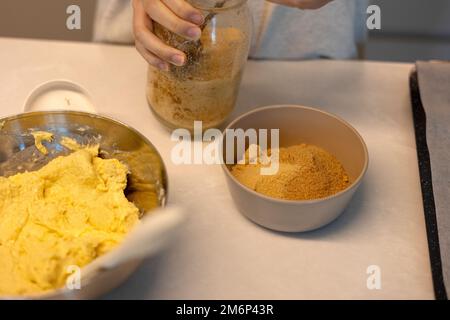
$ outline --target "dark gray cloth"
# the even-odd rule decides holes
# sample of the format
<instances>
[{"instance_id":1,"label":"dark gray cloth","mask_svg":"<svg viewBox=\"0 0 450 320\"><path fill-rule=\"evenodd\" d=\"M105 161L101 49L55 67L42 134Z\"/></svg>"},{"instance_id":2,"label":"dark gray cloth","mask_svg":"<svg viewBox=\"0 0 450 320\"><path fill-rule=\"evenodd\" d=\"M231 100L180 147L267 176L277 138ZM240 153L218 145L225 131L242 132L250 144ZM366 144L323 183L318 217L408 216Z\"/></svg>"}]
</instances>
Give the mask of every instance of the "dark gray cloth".
<instances>
[{"instance_id":1,"label":"dark gray cloth","mask_svg":"<svg viewBox=\"0 0 450 320\"><path fill-rule=\"evenodd\" d=\"M423 105L426 115L426 133L430 159L433 187L436 210L436 215L444 281L447 291L450 290L450 63L440 62L418 62L417 67L420 93Z\"/></svg>"}]
</instances>

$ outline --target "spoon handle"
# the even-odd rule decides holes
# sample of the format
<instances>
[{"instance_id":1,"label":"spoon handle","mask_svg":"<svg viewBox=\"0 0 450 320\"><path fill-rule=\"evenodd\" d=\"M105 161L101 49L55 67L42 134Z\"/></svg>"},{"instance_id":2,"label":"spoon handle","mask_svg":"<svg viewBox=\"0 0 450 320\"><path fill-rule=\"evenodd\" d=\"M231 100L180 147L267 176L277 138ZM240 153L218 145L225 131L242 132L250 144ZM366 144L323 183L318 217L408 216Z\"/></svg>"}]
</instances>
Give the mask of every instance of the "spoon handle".
<instances>
[{"instance_id":1,"label":"spoon handle","mask_svg":"<svg viewBox=\"0 0 450 320\"><path fill-rule=\"evenodd\" d=\"M82 276L84 280L92 278L99 272L115 268L127 262L143 259L148 257L167 246L174 237L178 230L184 220L185 216L180 208L176 207L169 207L155 210L145 215L140 224L135 227L119 246L108 253L96 259L82 270Z\"/></svg>"},{"instance_id":2,"label":"spoon handle","mask_svg":"<svg viewBox=\"0 0 450 320\"><path fill-rule=\"evenodd\" d=\"M215 12L210 12L205 18L201 26L200 24L200 29L203 31L206 26L214 17L217 13ZM217 8L222 8L224 5L226 1L227 0L221 0L216 3L214 7Z\"/></svg>"}]
</instances>

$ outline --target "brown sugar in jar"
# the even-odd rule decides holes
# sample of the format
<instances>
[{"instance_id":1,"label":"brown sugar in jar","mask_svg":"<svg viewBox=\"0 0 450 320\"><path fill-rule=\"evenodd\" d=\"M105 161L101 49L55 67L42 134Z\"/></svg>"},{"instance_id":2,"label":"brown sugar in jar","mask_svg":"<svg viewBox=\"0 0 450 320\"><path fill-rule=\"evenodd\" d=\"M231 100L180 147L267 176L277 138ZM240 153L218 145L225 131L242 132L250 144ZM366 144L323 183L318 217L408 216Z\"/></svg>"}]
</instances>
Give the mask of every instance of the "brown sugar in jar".
<instances>
[{"instance_id":1,"label":"brown sugar in jar","mask_svg":"<svg viewBox=\"0 0 450 320\"><path fill-rule=\"evenodd\" d=\"M148 70L147 99L152 111L162 123L172 129L185 128L192 131L194 127L194 121L202 121L202 129L206 129L219 126L230 114L234 107L238 93L243 70L248 53L250 41L250 17L245 0L229 0L221 9L215 9L213 5L214 1L210 0L212 8L201 8L207 16L209 12L214 12L213 16L204 27L199 41L188 41L176 35L159 25L155 23L155 34L168 44L185 52L188 60L185 65L180 67L171 65L168 71L159 70L150 66Z\"/></svg>"}]
</instances>

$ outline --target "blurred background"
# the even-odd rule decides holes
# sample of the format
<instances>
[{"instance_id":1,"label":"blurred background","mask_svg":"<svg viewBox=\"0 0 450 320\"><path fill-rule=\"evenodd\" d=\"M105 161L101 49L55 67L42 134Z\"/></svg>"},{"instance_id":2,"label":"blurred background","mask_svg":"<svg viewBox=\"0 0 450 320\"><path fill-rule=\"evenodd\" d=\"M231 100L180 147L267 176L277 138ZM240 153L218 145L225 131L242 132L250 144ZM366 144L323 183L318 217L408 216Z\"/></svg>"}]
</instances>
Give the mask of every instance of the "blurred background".
<instances>
[{"instance_id":1,"label":"blurred background","mask_svg":"<svg viewBox=\"0 0 450 320\"><path fill-rule=\"evenodd\" d=\"M441 59L450 59L450 0L372 0L371 2L380 6L382 14L382 30L369 32L367 41L363 46L364 58L372 60L378 60L412 62L418 60ZM93 32L93 21L95 14L96 0L41 0L37 1L23 0L0 0L0 36L80 41L91 41ZM81 30L70 31L59 26L65 25L66 18L65 11L70 4L80 5L82 13L82 26Z\"/></svg>"}]
</instances>

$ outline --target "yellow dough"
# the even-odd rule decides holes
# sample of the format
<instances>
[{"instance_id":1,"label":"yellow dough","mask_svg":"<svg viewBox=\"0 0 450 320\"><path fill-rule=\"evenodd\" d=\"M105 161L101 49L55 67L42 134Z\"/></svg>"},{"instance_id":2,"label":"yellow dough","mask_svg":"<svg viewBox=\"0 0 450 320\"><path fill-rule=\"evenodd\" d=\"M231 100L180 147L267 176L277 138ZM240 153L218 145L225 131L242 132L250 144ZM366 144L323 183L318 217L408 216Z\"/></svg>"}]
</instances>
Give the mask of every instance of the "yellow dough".
<instances>
[{"instance_id":1,"label":"yellow dough","mask_svg":"<svg viewBox=\"0 0 450 320\"><path fill-rule=\"evenodd\" d=\"M0 176L0 295L21 295L33 293L39 293L64 286L70 267L74 265L82 267L97 257L109 251L116 246L139 220L139 212L136 206L125 198L124 192L127 182L127 167L116 159L102 159L98 157L98 148L88 148L75 151L69 155L56 158L38 171L21 173L7 178Z\"/></svg>"},{"instance_id":2,"label":"yellow dough","mask_svg":"<svg viewBox=\"0 0 450 320\"><path fill-rule=\"evenodd\" d=\"M48 154L47 148L43 145L43 141L51 142L53 138L53 134L49 132L43 131L36 131L31 133L33 136L35 140L35 145L38 150L43 154L45 155Z\"/></svg>"}]
</instances>

